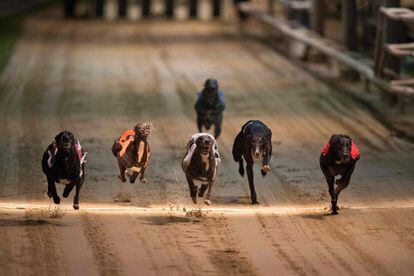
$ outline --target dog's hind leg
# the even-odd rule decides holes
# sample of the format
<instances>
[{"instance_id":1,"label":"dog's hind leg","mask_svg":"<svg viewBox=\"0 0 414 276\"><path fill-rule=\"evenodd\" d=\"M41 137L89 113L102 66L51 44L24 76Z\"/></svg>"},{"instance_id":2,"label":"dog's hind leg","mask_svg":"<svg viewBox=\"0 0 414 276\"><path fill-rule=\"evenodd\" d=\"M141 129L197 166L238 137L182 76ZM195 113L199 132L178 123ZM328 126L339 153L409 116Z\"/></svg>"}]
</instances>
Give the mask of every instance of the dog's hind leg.
<instances>
[{"instance_id":1,"label":"dog's hind leg","mask_svg":"<svg viewBox=\"0 0 414 276\"><path fill-rule=\"evenodd\" d=\"M47 179L48 185L48 194L49 198L52 197L55 204L60 204L60 198L57 193L56 186L54 180L53 180L48 177Z\"/></svg>"},{"instance_id":2,"label":"dog's hind leg","mask_svg":"<svg viewBox=\"0 0 414 276\"><path fill-rule=\"evenodd\" d=\"M199 190L198 195L200 197L204 197L205 193L207 190L207 188L210 186L207 184L202 184Z\"/></svg>"},{"instance_id":3,"label":"dog's hind leg","mask_svg":"<svg viewBox=\"0 0 414 276\"><path fill-rule=\"evenodd\" d=\"M253 168L253 164L247 164L246 168L247 172L248 179L250 191L251 191L251 196L252 204L259 204L257 200L257 197L254 184Z\"/></svg>"},{"instance_id":4,"label":"dog's hind leg","mask_svg":"<svg viewBox=\"0 0 414 276\"><path fill-rule=\"evenodd\" d=\"M63 193L63 197L66 198L67 198L75 186L75 183L74 185L73 180L71 183L65 186Z\"/></svg>"},{"instance_id":5,"label":"dog's hind leg","mask_svg":"<svg viewBox=\"0 0 414 276\"><path fill-rule=\"evenodd\" d=\"M191 176L187 175L186 174L186 178L189 186L190 194L191 197L193 202L196 204L197 204L197 194L198 188L194 183Z\"/></svg>"}]
</instances>

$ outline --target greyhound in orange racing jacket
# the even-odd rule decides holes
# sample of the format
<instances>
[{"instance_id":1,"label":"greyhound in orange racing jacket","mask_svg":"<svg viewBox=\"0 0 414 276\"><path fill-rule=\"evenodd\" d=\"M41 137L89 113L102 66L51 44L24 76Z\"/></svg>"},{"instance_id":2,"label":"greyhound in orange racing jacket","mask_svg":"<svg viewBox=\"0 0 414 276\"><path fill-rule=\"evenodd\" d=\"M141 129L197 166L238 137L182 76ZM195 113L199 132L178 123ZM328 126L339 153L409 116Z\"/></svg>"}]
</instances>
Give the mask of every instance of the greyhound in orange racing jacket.
<instances>
[{"instance_id":1,"label":"greyhound in orange racing jacket","mask_svg":"<svg viewBox=\"0 0 414 276\"><path fill-rule=\"evenodd\" d=\"M150 157L150 147L147 140L152 128L152 123L144 122L146 123L139 123L132 129L126 130L120 138L116 139L112 147L112 152L117 159L120 171L119 179L123 182L127 181L125 176L129 176L130 183L135 183L136 177L140 176L139 178L142 183L147 183L147 179L145 177L145 173Z\"/></svg>"}]
</instances>

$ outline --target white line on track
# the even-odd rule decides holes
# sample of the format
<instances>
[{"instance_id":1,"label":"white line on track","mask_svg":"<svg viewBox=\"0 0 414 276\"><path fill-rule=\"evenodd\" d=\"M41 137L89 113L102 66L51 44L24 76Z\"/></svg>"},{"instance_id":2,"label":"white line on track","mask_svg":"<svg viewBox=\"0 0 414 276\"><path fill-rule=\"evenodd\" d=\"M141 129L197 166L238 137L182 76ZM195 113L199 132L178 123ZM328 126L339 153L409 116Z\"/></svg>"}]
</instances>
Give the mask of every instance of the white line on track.
<instances>
[{"instance_id":1,"label":"white line on track","mask_svg":"<svg viewBox=\"0 0 414 276\"><path fill-rule=\"evenodd\" d=\"M82 212L120 213L169 213L173 212L182 213L191 210L200 210L204 212L213 213L246 214L288 214L329 211L324 207L319 206L313 207L293 207L275 207L277 206L269 207L265 206L227 207L215 206L207 207L202 205L198 206L185 207L183 206L159 206L149 207L127 206L104 204L84 204L81 208ZM0 203L0 210L39 210L53 208L57 205L63 211L74 211L71 205L36 204L24 203ZM346 206L341 209L361 210L370 209L407 209L414 208L414 205L382 205L380 206Z\"/></svg>"}]
</instances>

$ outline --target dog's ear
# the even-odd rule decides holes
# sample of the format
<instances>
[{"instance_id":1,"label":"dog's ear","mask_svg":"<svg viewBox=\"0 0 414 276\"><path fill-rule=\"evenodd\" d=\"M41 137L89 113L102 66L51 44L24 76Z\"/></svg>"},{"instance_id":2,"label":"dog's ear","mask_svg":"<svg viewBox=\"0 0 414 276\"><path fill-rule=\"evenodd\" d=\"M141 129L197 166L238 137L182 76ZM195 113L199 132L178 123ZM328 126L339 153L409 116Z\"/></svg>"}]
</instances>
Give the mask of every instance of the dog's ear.
<instances>
[{"instance_id":1,"label":"dog's ear","mask_svg":"<svg viewBox=\"0 0 414 276\"><path fill-rule=\"evenodd\" d=\"M60 144L61 140L62 142L62 137L64 134L63 130L62 132L61 132L57 135L55 137L55 142L58 144Z\"/></svg>"},{"instance_id":2,"label":"dog's ear","mask_svg":"<svg viewBox=\"0 0 414 276\"><path fill-rule=\"evenodd\" d=\"M75 138L73 134L74 133L72 133L69 131L65 131L65 134L68 138L72 140L73 143Z\"/></svg>"},{"instance_id":3,"label":"dog's ear","mask_svg":"<svg viewBox=\"0 0 414 276\"><path fill-rule=\"evenodd\" d=\"M340 135L332 135L329 141L329 144L333 145L337 143L341 137Z\"/></svg>"}]
</instances>

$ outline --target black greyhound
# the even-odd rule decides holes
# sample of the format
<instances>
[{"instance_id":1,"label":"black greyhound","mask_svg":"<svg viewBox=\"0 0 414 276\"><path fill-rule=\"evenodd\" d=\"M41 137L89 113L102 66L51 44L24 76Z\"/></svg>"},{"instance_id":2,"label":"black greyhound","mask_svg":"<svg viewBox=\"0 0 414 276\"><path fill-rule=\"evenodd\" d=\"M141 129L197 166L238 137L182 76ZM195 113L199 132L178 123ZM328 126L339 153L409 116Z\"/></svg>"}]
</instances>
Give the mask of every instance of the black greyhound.
<instances>
[{"instance_id":1,"label":"black greyhound","mask_svg":"<svg viewBox=\"0 0 414 276\"><path fill-rule=\"evenodd\" d=\"M55 141L50 144L45 152L44 152L42 160L42 169L47 178L48 186L48 196L53 198L55 204L60 204L60 198L57 193L56 187L56 183L67 184L63 192L63 197L67 198L75 186L76 188L76 193L74 197L74 202L73 207L75 210L79 209L79 193L85 179L85 171L86 153L82 148L79 142L70 131L62 131L55 137Z\"/></svg>"},{"instance_id":2,"label":"black greyhound","mask_svg":"<svg viewBox=\"0 0 414 276\"><path fill-rule=\"evenodd\" d=\"M211 201L210 200L213 186L217 175L218 167L220 163L220 157L215 139L212 135L205 133L199 133L192 136L187 144L187 153L183 160L182 165L183 170L186 176L190 191L190 195L194 203L197 203L197 191L199 197L203 197L207 189L208 189L205 201L205 204L210 205ZM194 182L200 182L201 186L199 190L198 189Z\"/></svg>"},{"instance_id":3,"label":"black greyhound","mask_svg":"<svg viewBox=\"0 0 414 276\"><path fill-rule=\"evenodd\" d=\"M224 96L221 90L219 89L217 81L214 79L207 79L204 84L204 88L199 94L195 105L195 109L197 113L197 121L198 131L202 132L203 125L208 131L213 124L215 127L214 136L217 140L221 132L221 128L223 119L223 112L225 108Z\"/></svg>"},{"instance_id":4,"label":"black greyhound","mask_svg":"<svg viewBox=\"0 0 414 276\"><path fill-rule=\"evenodd\" d=\"M112 147L112 152L117 159L120 172L119 178L122 182L126 182L125 174L129 175L130 183L135 183L138 174L140 182L147 183L147 179L145 177L145 173L150 157L150 147L147 140L152 128L152 124L147 122L148 123L139 123L132 129L125 131L120 138L116 139Z\"/></svg>"},{"instance_id":5,"label":"black greyhound","mask_svg":"<svg viewBox=\"0 0 414 276\"><path fill-rule=\"evenodd\" d=\"M360 159L360 155L354 141L348 135L333 135L323 149L320 158L320 167L326 179L329 189L329 193L331 198L332 214L338 214L337 209L338 211L337 203L340 192L348 186L357 161ZM341 177L335 181L335 177L341 174ZM333 184L337 185L336 190Z\"/></svg>"},{"instance_id":6,"label":"black greyhound","mask_svg":"<svg viewBox=\"0 0 414 276\"><path fill-rule=\"evenodd\" d=\"M253 164L263 158L261 173L264 178L270 169L269 163L272 155L272 145L271 141L272 137L272 132L265 124L257 120L251 120L244 124L239 134L236 137L233 146L232 152L234 161L239 163L239 172L242 177L244 176L243 157L246 162L246 167L249 185L251 193L251 198L252 204L258 204L257 198L254 185L253 170Z\"/></svg>"}]
</instances>

